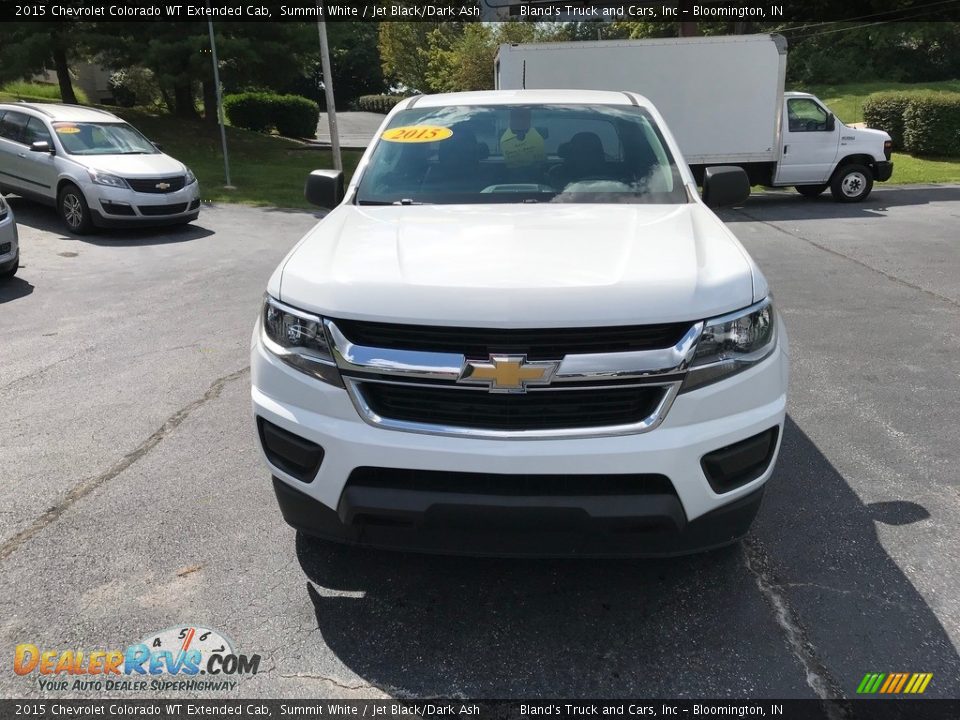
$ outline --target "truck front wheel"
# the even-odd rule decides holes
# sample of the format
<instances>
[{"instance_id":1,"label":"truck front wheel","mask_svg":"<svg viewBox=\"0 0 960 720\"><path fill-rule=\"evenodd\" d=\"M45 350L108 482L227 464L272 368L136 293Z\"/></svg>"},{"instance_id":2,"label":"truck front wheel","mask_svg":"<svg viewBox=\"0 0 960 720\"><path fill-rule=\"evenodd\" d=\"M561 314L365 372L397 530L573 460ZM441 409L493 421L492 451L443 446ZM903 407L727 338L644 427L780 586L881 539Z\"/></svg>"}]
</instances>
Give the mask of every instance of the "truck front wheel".
<instances>
[{"instance_id":1,"label":"truck front wheel","mask_svg":"<svg viewBox=\"0 0 960 720\"><path fill-rule=\"evenodd\" d=\"M873 186L873 172L868 166L854 163L843 166L837 169L830 183L831 194L835 201L849 203L863 201L870 193Z\"/></svg>"},{"instance_id":2,"label":"truck front wheel","mask_svg":"<svg viewBox=\"0 0 960 720\"><path fill-rule=\"evenodd\" d=\"M817 185L808 185L794 186L798 193L808 198L815 198L822 194L828 186L827 184L819 184Z\"/></svg>"}]
</instances>

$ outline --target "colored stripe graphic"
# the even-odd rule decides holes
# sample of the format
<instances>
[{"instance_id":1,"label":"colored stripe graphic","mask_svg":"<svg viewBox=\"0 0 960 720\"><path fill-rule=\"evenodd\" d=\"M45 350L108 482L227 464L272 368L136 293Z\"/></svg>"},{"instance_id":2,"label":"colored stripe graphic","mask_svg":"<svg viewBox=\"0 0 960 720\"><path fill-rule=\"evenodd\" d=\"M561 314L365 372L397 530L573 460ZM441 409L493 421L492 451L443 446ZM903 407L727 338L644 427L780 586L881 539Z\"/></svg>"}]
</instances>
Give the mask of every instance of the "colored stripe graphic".
<instances>
[{"instance_id":1,"label":"colored stripe graphic","mask_svg":"<svg viewBox=\"0 0 960 720\"><path fill-rule=\"evenodd\" d=\"M933 673L867 673L863 677L856 690L856 694L872 694L876 693L885 694L923 694L932 679Z\"/></svg>"}]
</instances>

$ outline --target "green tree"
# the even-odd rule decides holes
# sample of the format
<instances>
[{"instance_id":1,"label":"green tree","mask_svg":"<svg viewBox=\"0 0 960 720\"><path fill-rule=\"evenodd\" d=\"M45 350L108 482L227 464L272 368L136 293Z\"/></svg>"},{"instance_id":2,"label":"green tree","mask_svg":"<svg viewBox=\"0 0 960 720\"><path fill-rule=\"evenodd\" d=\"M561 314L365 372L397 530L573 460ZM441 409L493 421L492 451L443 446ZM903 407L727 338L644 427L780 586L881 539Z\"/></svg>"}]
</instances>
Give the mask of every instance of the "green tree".
<instances>
[{"instance_id":1,"label":"green tree","mask_svg":"<svg viewBox=\"0 0 960 720\"><path fill-rule=\"evenodd\" d=\"M71 63L86 53L85 43L88 37L86 24L81 22L51 21L47 22L6 22L3 27L3 39L0 43L0 80L11 80L29 77L47 70L55 70L63 102L77 103L70 74Z\"/></svg>"},{"instance_id":2,"label":"green tree","mask_svg":"<svg viewBox=\"0 0 960 720\"><path fill-rule=\"evenodd\" d=\"M543 42L565 38L563 25L554 23L515 22L489 23L469 23L454 29L435 30L428 36L427 65L427 81L430 88L443 92L492 89L494 85L494 62L499 46L508 43Z\"/></svg>"},{"instance_id":3,"label":"green tree","mask_svg":"<svg viewBox=\"0 0 960 720\"><path fill-rule=\"evenodd\" d=\"M202 88L205 112L208 119L215 120L215 90L213 86L208 24L199 22L99 23L93 43L102 63L113 68L140 66L152 71L168 109L179 117L194 118L198 116L197 105L198 90ZM316 34L308 32L311 26L287 23L214 22L221 81L227 92L249 89L277 89L305 71L309 49L316 52Z\"/></svg>"},{"instance_id":4,"label":"green tree","mask_svg":"<svg viewBox=\"0 0 960 720\"><path fill-rule=\"evenodd\" d=\"M432 89L428 79L429 55L429 41L432 34L439 32L445 34L450 32L444 28L445 23L427 22L386 22L379 24L378 35L378 46L383 74L389 81L404 86L412 91L428 91Z\"/></svg>"}]
</instances>

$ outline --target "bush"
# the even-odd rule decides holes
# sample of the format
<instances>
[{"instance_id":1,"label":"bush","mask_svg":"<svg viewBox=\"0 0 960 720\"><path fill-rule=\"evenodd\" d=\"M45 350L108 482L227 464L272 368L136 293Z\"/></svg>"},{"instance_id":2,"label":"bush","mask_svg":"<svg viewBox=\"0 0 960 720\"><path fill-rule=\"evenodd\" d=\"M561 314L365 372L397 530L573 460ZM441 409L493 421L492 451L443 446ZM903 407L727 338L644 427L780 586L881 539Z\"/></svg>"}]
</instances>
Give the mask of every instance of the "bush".
<instances>
[{"instance_id":1,"label":"bush","mask_svg":"<svg viewBox=\"0 0 960 720\"><path fill-rule=\"evenodd\" d=\"M271 128L275 128L279 134L290 137L315 137L319 115L319 106L309 99L294 95L278 95L261 92L246 92L225 97L223 102L225 114L232 125L260 132L264 132Z\"/></svg>"},{"instance_id":2,"label":"bush","mask_svg":"<svg viewBox=\"0 0 960 720\"><path fill-rule=\"evenodd\" d=\"M273 96L271 107L271 119L279 134L288 137L315 137L319 118L319 106L313 101L306 98L294 95Z\"/></svg>"},{"instance_id":3,"label":"bush","mask_svg":"<svg viewBox=\"0 0 960 720\"><path fill-rule=\"evenodd\" d=\"M891 92L873 93L864 101L863 110L864 121L868 127L882 130L890 134L895 148L904 149L904 115L912 97L903 93Z\"/></svg>"},{"instance_id":4,"label":"bush","mask_svg":"<svg viewBox=\"0 0 960 720\"><path fill-rule=\"evenodd\" d=\"M390 112L394 106L406 98L406 96L386 95L367 95L358 97L357 106L359 110L370 112L386 114Z\"/></svg>"},{"instance_id":5,"label":"bush","mask_svg":"<svg viewBox=\"0 0 960 720\"><path fill-rule=\"evenodd\" d=\"M960 93L931 93L912 97L903 115L904 125L904 141L906 149L911 153L920 156L960 156Z\"/></svg>"},{"instance_id":6,"label":"bush","mask_svg":"<svg viewBox=\"0 0 960 720\"><path fill-rule=\"evenodd\" d=\"M261 132L267 131L272 126L272 98L277 97L268 93L252 92L224 96L223 101L224 112L230 123L234 126Z\"/></svg>"}]
</instances>

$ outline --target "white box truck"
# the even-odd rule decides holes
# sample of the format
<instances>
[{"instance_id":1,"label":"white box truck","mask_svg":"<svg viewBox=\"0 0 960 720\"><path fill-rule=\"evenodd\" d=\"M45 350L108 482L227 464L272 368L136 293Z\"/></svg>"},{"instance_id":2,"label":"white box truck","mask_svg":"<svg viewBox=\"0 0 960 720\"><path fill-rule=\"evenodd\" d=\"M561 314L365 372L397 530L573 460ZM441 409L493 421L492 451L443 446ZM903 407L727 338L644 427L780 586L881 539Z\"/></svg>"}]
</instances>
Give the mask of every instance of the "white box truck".
<instances>
[{"instance_id":1,"label":"white box truck","mask_svg":"<svg viewBox=\"0 0 960 720\"><path fill-rule=\"evenodd\" d=\"M810 94L784 91L787 54L786 38L777 34L667 39L598 41L501 45L495 60L496 89L588 89L638 92L648 98L664 116L699 184L707 167L730 164L744 168L753 184L776 187L793 186L804 196L816 197L829 187L835 200L855 203L867 198L875 181L887 181L892 175L891 137L882 131L849 127L838 120L822 101Z\"/></svg>"}]
</instances>

